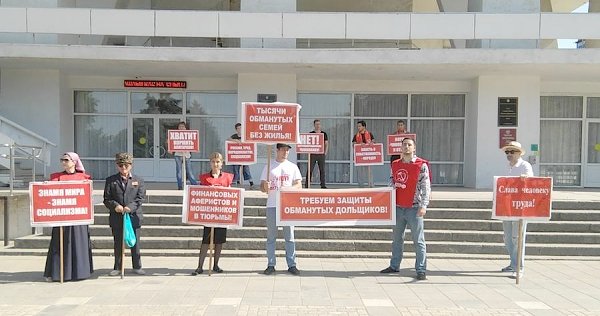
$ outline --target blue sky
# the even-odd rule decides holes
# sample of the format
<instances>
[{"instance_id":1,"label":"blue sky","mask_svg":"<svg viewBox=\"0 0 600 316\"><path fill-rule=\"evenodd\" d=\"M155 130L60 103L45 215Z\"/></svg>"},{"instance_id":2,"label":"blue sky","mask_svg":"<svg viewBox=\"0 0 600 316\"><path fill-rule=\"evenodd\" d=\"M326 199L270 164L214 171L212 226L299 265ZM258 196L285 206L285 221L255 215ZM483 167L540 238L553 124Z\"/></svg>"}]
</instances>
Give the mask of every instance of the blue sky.
<instances>
[{"instance_id":1,"label":"blue sky","mask_svg":"<svg viewBox=\"0 0 600 316\"><path fill-rule=\"evenodd\" d=\"M572 49L576 48L576 41L579 39L558 39L558 48L563 49L567 49L571 48ZM582 13L587 13L588 11L589 2L586 3L575 10L574 9L573 13L579 13L584 12Z\"/></svg>"}]
</instances>

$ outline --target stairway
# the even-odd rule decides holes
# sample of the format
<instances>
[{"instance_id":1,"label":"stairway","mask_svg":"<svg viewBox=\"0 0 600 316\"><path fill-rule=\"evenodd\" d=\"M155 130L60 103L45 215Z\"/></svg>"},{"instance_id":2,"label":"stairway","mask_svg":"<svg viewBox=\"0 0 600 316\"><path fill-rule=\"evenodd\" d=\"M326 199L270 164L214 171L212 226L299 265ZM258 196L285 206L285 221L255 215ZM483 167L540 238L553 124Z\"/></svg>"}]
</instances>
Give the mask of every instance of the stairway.
<instances>
[{"instance_id":1,"label":"stairway","mask_svg":"<svg viewBox=\"0 0 600 316\"><path fill-rule=\"evenodd\" d=\"M425 227L428 255L435 257L506 257L502 237L502 223L491 219L491 201L464 200L433 200L426 215ZM600 256L600 202L553 202L553 214L550 222L530 222L528 226L526 256ZM297 257L346 257L389 258L391 241L391 226L360 226L356 227L295 227ZM182 200L181 196L149 195L143 207L144 213L141 242L143 256L197 256L203 227L183 225L181 221L181 206ZM265 209L266 197L261 193L254 191L245 200L244 228L228 230L227 242L223 251L223 256L265 256ZM95 255L112 255L112 238L108 224L108 211L101 203L95 206L95 224L90 226ZM33 235L16 239L13 249L7 250L1 254L45 255L49 242L49 235ZM405 252L409 256L414 255L409 231L406 236ZM279 254L284 250L281 230L277 246Z\"/></svg>"}]
</instances>

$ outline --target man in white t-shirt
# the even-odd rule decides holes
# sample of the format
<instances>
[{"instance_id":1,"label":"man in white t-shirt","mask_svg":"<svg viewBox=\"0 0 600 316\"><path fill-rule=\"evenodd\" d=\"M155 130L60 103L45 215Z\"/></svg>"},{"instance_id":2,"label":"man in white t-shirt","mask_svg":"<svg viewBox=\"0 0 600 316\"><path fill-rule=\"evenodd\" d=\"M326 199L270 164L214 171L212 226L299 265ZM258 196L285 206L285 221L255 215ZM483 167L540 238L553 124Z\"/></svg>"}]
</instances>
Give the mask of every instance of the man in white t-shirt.
<instances>
[{"instance_id":1,"label":"man in white t-shirt","mask_svg":"<svg viewBox=\"0 0 600 316\"><path fill-rule=\"evenodd\" d=\"M530 163L522 159L522 157L525 153L520 142L512 141L501 149L505 153L508 161L508 167L502 176L517 176L526 177L533 176L533 170ZM503 272L512 272L512 277L516 277L516 272L518 253L518 246L519 224L519 220L514 220L512 221L503 221L504 238L505 246L510 257L510 264L500 270ZM521 270L519 274L523 275L524 259L524 255L526 232L527 222L524 220L522 230L523 230L522 243L522 252L520 268Z\"/></svg>"},{"instance_id":2,"label":"man in white t-shirt","mask_svg":"<svg viewBox=\"0 0 600 316\"><path fill-rule=\"evenodd\" d=\"M279 142L276 146L276 159L271 164L268 178L267 175L267 165L263 170L261 176L261 191L268 194L266 213L267 233L266 249L268 260L268 267L264 270L264 274L269 275L275 273L276 260L275 251L277 231L276 220L276 193L283 187L292 187L302 189L302 176L297 165L287 160L291 146ZM283 226L285 242L286 259L288 267L288 272L294 275L299 275L300 273L296 266L295 257L295 250L294 231L293 226Z\"/></svg>"}]
</instances>

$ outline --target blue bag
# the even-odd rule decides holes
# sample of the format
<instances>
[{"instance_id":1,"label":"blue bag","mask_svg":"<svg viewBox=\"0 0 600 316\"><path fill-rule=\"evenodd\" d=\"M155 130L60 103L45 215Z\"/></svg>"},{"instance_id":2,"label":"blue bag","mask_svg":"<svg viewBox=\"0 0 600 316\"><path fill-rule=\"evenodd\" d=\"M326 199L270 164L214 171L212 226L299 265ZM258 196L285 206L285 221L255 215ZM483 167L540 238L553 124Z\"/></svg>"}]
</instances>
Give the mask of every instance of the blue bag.
<instances>
[{"instance_id":1,"label":"blue bag","mask_svg":"<svg viewBox=\"0 0 600 316\"><path fill-rule=\"evenodd\" d=\"M129 213L125 213L124 216L124 241L126 246L130 248L134 247L136 243L136 239L135 232L132 225Z\"/></svg>"}]
</instances>

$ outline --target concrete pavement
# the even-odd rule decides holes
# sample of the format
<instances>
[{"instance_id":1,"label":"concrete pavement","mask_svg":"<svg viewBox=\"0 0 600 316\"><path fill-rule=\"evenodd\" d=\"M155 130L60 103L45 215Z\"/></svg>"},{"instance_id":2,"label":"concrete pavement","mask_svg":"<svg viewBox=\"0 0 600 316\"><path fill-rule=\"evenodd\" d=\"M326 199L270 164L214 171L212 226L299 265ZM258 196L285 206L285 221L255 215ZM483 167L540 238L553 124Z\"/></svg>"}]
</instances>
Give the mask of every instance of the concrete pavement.
<instances>
[{"instance_id":1,"label":"concrete pavement","mask_svg":"<svg viewBox=\"0 0 600 316\"><path fill-rule=\"evenodd\" d=\"M302 274L298 277L286 273L285 258L279 255L276 275L266 276L261 273L266 266L266 258L222 258L220 264L226 273L208 276L205 268L205 274L194 277L190 275L196 265L196 258L168 257L142 257L147 276L134 276L129 269L125 279L107 276L113 262L111 257L94 257L96 270L91 279L61 284L43 282L42 275L45 258L40 256L4 256L0 261L0 307L3 315L262 315L600 315L600 261L583 259L573 260L527 260L524 278L519 285L505 273L498 272L506 264L505 260L429 259L428 264L428 281L414 280L414 256L404 259L399 273L385 275L377 272L388 265L387 259L335 259L301 258L297 262Z\"/></svg>"}]
</instances>

